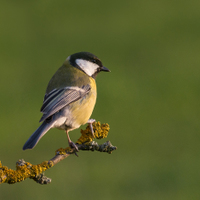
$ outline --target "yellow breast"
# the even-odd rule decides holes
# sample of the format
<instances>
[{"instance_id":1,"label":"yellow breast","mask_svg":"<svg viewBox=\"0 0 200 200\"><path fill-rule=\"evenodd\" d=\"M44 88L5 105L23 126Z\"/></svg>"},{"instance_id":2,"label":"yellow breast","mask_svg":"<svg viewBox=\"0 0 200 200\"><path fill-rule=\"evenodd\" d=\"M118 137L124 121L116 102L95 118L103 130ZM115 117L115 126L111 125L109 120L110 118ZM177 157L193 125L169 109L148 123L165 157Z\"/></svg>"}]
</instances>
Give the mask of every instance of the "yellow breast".
<instances>
[{"instance_id":1,"label":"yellow breast","mask_svg":"<svg viewBox=\"0 0 200 200\"><path fill-rule=\"evenodd\" d=\"M71 114L71 125L73 128L77 128L82 125L86 124L92 113L96 102L97 93L96 90L96 84L94 79L92 78L90 78L91 91L85 96L81 99L71 104L70 108Z\"/></svg>"}]
</instances>

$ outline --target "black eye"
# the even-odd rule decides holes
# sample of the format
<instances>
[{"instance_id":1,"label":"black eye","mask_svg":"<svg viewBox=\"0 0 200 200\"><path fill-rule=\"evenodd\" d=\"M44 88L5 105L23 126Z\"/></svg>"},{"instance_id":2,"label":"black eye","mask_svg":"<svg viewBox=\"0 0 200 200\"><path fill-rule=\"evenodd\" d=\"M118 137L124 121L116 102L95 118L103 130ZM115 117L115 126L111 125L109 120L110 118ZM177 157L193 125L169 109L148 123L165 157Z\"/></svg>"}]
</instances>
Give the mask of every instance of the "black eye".
<instances>
[{"instance_id":1,"label":"black eye","mask_svg":"<svg viewBox=\"0 0 200 200\"><path fill-rule=\"evenodd\" d=\"M97 60L93 59L92 62L96 64L97 64Z\"/></svg>"}]
</instances>

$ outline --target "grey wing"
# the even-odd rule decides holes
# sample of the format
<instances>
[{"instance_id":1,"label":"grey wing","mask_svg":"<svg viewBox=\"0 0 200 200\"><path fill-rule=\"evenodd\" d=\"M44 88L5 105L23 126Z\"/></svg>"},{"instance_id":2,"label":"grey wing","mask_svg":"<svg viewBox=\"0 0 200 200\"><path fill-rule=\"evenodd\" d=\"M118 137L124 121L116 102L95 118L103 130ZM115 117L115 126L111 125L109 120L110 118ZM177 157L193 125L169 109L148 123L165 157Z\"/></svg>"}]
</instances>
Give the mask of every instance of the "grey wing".
<instances>
[{"instance_id":1,"label":"grey wing","mask_svg":"<svg viewBox=\"0 0 200 200\"><path fill-rule=\"evenodd\" d=\"M85 96L89 92L91 88L89 84L87 84L81 88L79 87L68 87L60 89L55 89L50 92L50 93L45 95L42 107L41 106L41 111L43 114L42 119L41 117L40 122L43 121L57 112L64 107L75 101L76 101Z\"/></svg>"}]
</instances>

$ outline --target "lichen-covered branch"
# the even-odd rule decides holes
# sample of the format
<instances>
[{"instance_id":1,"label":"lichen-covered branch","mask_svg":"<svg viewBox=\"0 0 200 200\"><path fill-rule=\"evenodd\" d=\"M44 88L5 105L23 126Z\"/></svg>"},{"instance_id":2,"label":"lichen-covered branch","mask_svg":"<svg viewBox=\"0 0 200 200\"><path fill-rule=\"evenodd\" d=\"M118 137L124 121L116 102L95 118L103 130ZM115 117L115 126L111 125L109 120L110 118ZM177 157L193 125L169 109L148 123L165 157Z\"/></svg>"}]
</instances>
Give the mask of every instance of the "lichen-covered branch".
<instances>
[{"instance_id":1,"label":"lichen-covered branch","mask_svg":"<svg viewBox=\"0 0 200 200\"><path fill-rule=\"evenodd\" d=\"M26 162L22 159L17 162L16 165L16 170L9 169L7 166L3 166L0 160L0 184L3 183L13 184L19 182L20 182L28 178L32 179L38 183L43 184L47 184L51 182L51 179L47 177L43 174L46 170L52 167L58 163L72 154L76 153L74 149L69 148L68 146L66 149L61 148L57 150L56 149L56 154L53 158L48 161L45 161L40 164L36 165L32 165L31 163L27 162ZM106 143L99 145L96 141L95 143L94 139L99 139L106 138L108 134L109 130L109 125L107 124L100 124L100 122L94 122L93 124L94 134L95 138L93 138L88 125L85 130L81 130L81 136L76 143L77 146L80 152L82 150L93 151L106 152L110 154L115 150L118 148L114 146L113 146L110 141L104 142Z\"/></svg>"}]
</instances>

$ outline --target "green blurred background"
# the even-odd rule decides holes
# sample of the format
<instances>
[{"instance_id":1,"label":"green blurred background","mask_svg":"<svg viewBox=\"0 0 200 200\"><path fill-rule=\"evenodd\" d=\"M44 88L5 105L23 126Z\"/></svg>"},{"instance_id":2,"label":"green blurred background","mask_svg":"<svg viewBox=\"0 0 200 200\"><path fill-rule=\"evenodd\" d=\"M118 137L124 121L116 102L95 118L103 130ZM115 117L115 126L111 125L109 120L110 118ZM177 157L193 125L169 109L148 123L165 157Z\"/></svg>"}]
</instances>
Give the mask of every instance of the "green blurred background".
<instances>
[{"instance_id":1,"label":"green blurred background","mask_svg":"<svg viewBox=\"0 0 200 200\"><path fill-rule=\"evenodd\" d=\"M0 86L1 96L0 101L1 107L0 124L1 128L0 151L0 159L5 166L15 169L15 162L22 158L36 165L53 157L55 149L67 146L67 137L63 131L55 130L49 131L33 150L22 151L22 146L39 125L38 121L41 116L40 109L47 84L54 73L70 54L81 51L88 51L93 53L101 59L104 65L110 69L113 73L102 73L97 77L98 93L98 99L92 118L110 124L111 128L108 138L100 142L110 141L119 148L111 155L95 152L80 152L79 157L71 156L46 172L45 175L52 178L52 183L43 187L30 179L13 185L4 184L0 185L0 199L19 199L23 200L56 199L132 199L171 199L200 199L200 149L199 145L200 139L200 109L199 105L200 93L200 1L189 1L145 0L137 1L129 0L119 1L73 0L48 1L43 0L27 1L8 1L2 0L0 4ZM74 142L80 136L79 129L69 134Z\"/></svg>"}]
</instances>

